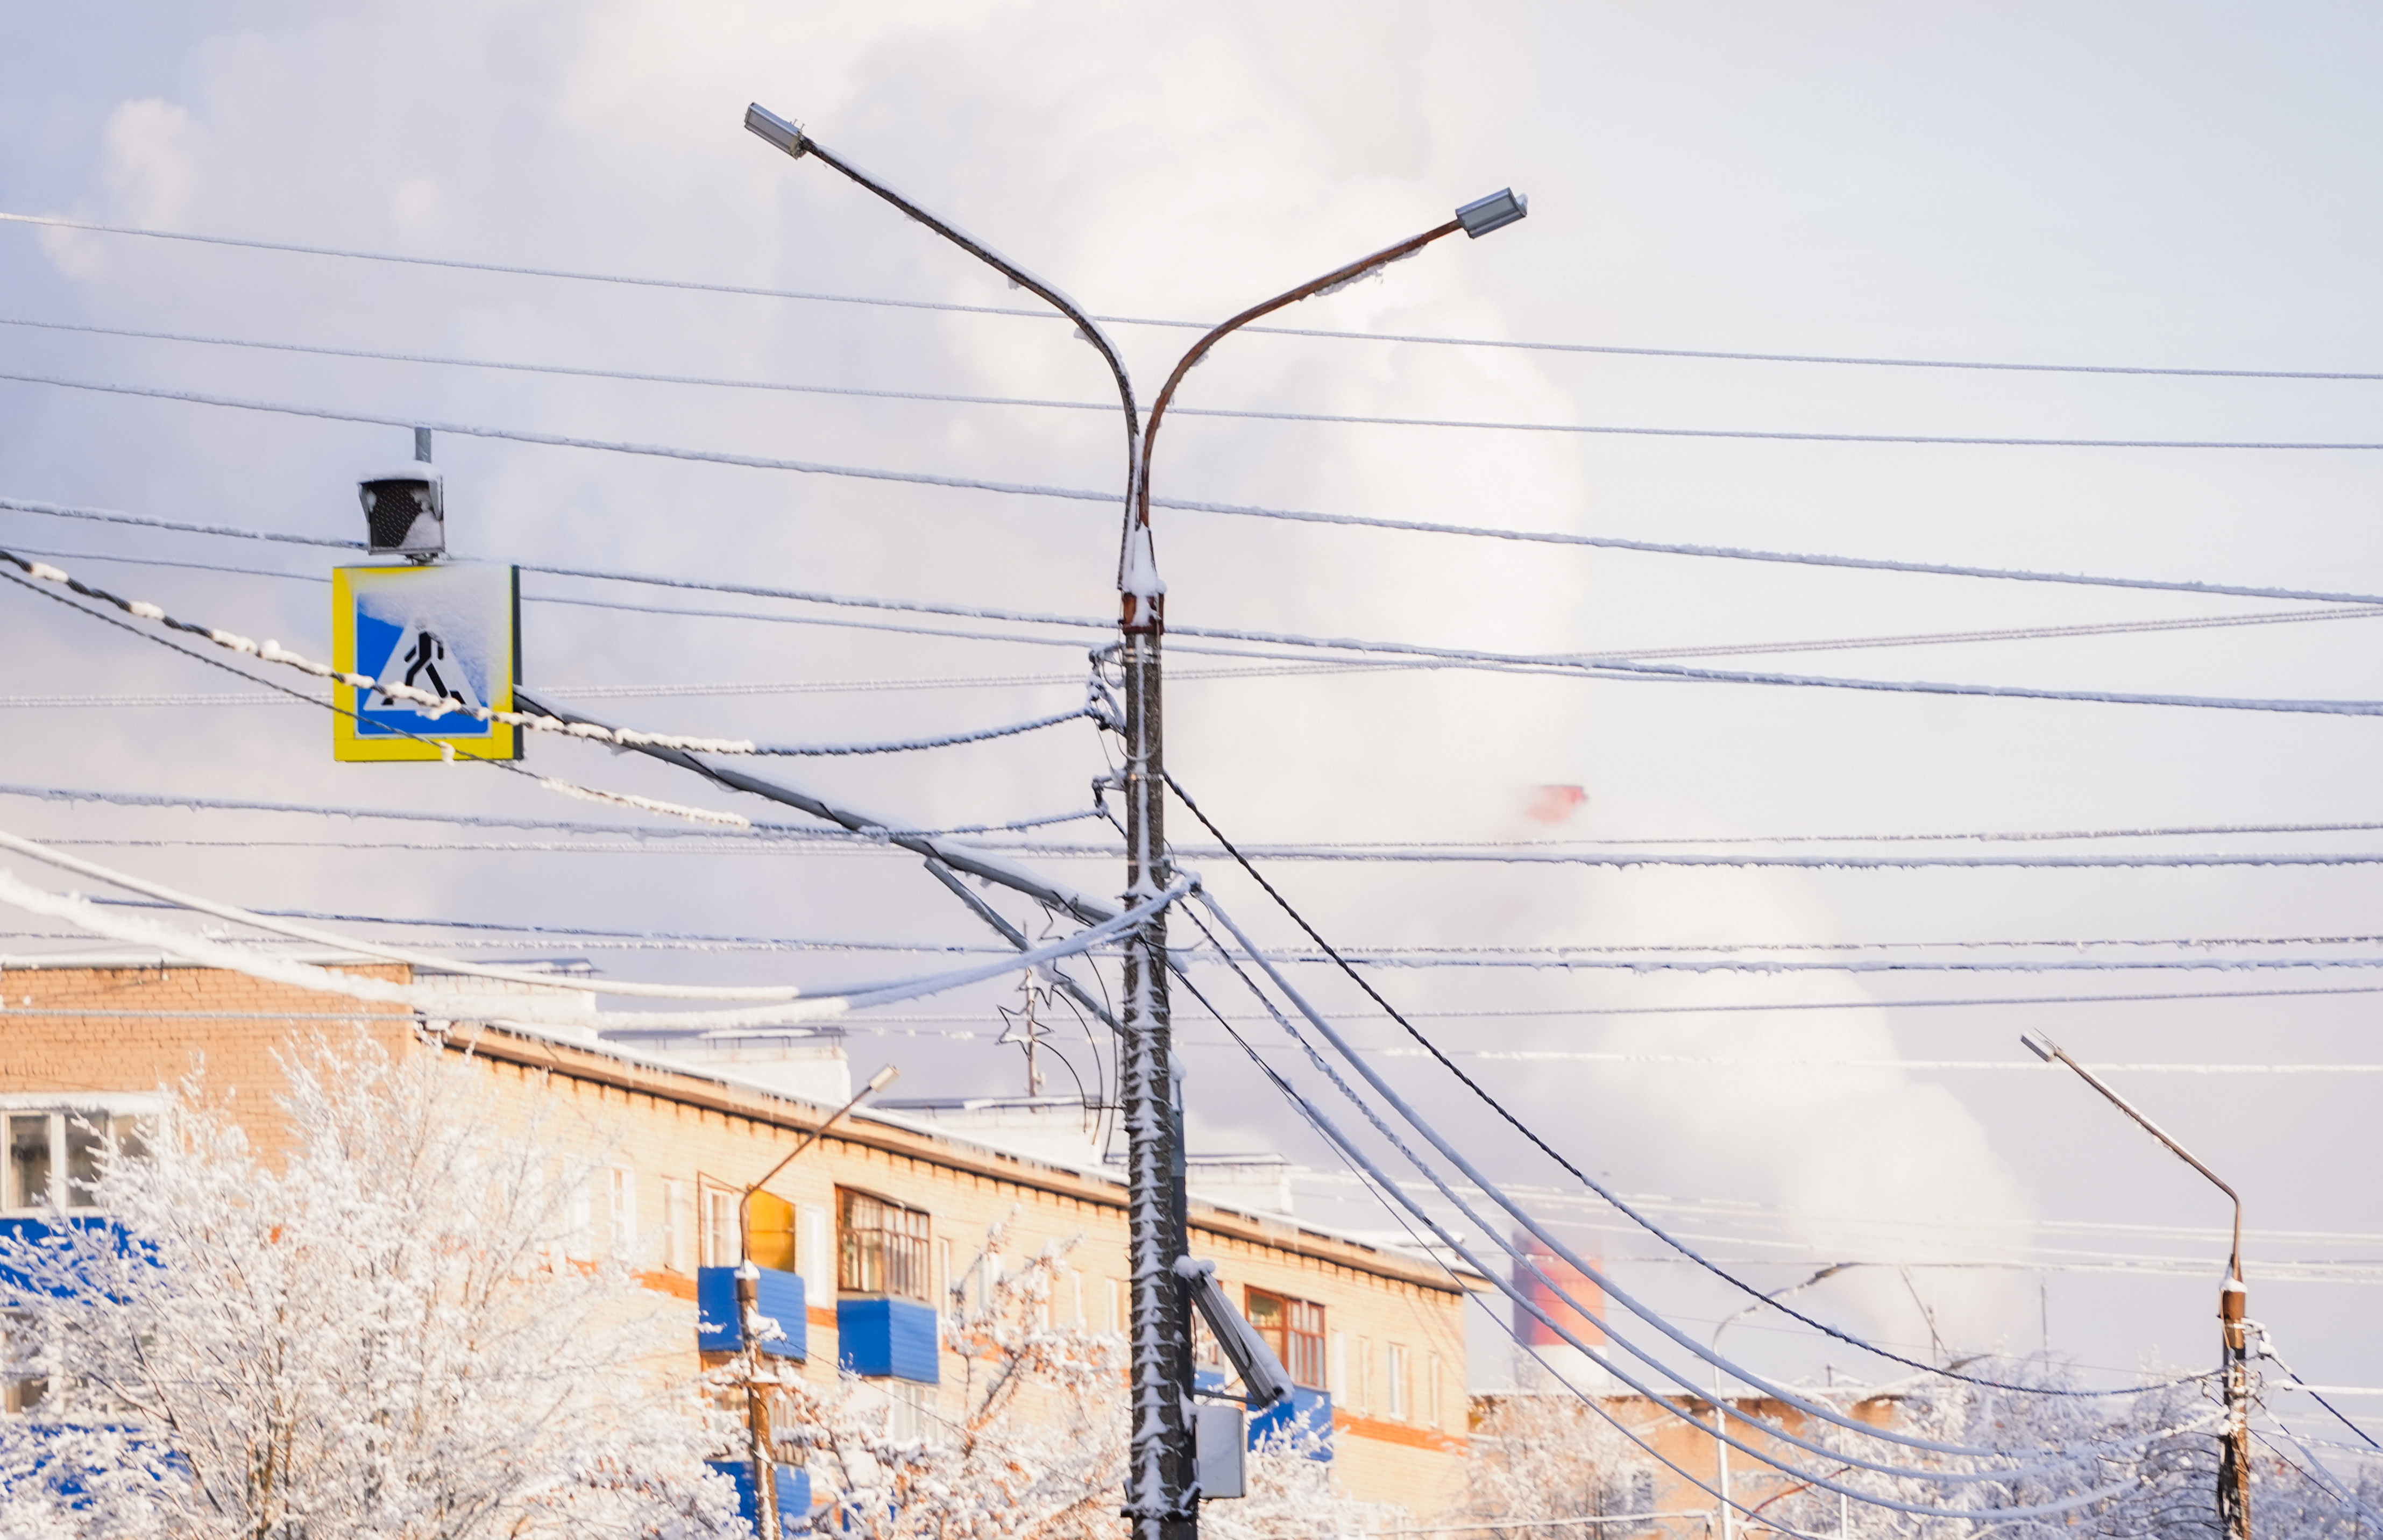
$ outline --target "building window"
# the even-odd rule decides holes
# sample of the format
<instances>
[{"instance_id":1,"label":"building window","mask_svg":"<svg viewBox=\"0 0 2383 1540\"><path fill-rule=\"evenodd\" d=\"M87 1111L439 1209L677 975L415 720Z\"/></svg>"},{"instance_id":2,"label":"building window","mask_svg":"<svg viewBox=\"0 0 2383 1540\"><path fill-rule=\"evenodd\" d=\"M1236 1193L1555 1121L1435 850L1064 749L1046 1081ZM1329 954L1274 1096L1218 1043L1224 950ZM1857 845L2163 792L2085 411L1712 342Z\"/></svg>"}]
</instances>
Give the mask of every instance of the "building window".
<instances>
[{"instance_id":1,"label":"building window","mask_svg":"<svg viewBox=\"0 0 2383 1540\"><path fill-rule=\"evenodd\" d=\"M1326 1387L1326 1314L1322 1305L1250 1287L1245 1294L1246 1315L1253 1327L1267 1341L1294 1384L1314 1389Z\"/></svg>"},{"instance_id":2,"label":"building window","mask_svg":"<svg viewBox=\"0 0 2383 1540\"><path fill-rule=\"evenodd\" d=\"M695 1223L693 1195L688 1183L682 1179L666 1178L661 1182L662 1265L666 1269L683 1274L691 1273L695 1244Z\"/></svg>"},{"instance_id":3,"label":"building window","mask_svg":"<svg viewBox=\"0 0 2383 1540\"><path fill-rule=\"evenodd\" d=\"M1402 1345L1392 1343L1386 1347L1386 1370L1387 1411L1389 1420L1402 1422L1409 1420L1409 1402L1407 1374L1407 1350Z\"/></svg>"},{"instance_id":4,"label":"building window","mask_svg":"<svg viewBox=\"0 0 2383 1540\"><path fill-rule=\"evenodd\" d=\"M735 1266L743 1259L738 1221L738 1192L723 1188L706 1188L701 1194L701 1241L702 1265L710 1267Z\"/></svg>"},{"instance_id":5,"label":"building window","mask_svg":"<svg viewBox=\"0 0 2383 1540\"><path fill-rule=\"evenodd\" d=\"M31 1411L45 1398L49 1382L40 1364L43 1356L31 1336L29 1324L20 1317L10 1316L0 1326L0 1363L6 1363L5 1372L0 1372L0 1409L14 1414Z\"/></svg>"},{"instance_id":6,"label":"building window","mask_svg":"<svg viewBox=\"0 0 2383 1540\"><path fill-rule=\"evenodd\" d=\"M610 1167L606 1173L607 1223L607 1240L611 1258L624 1263L635 1261L637 1238L636 1180L635 1171L623 1167Z\"/></svg>"},{"instance_id":7,"label":"building window","mask_svg":"<svg viewBox=\"0 0 2383 1540\"><path fill-rule=\"evenodd\" d=\"M80 1210L96 1206L91 1188L101 1175L102 1152L112 1141L128 1152L138 1152L145 1137L141 1118L93 1111L11 1111L6 1115L6 1166L0 1201L10 1211L33 1211L56 1206Z\"/></svg>"},{"instance_id":8,"label":"building window","mask_svg":"<svg viewBox=\"0 0 2383 1540\"><path fill-rule=\"evenodd\" d=\"M928 1214L861 1192L838 1190L839 1223L838 1289L843 1293L888 1296L925 1300L931 1293L930 1264L931 1221Z\"/></svg>"}]
</instances>

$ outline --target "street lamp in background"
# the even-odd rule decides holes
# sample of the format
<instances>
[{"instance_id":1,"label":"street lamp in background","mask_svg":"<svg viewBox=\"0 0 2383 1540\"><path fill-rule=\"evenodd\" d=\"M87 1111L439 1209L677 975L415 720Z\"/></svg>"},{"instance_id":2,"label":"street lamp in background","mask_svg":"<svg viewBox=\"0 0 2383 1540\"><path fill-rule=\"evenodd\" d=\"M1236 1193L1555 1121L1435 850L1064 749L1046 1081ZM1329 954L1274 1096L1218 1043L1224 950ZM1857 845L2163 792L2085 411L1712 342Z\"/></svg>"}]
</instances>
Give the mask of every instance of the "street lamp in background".
<instances>
[{"instance_id":1,"label":"street lamp in background","mask_svg":"<svg viewBox=\"0 0 2383 1540\"><path fill-rule=\"evenodd\" d=\"M2023 1033L2020 1042L2044 1062L2065 1065L2223 1192L2234 1205L2231 1250L2220 1300L2226 1431L2221 1441L2216 1498L2220 1530L2228 1540L2251 1540L2250 1455L2248 1416L2251 1398L2246 1332L2247 1292L2241 1268L2242 1202L2236 1191L2179 1143L2093 1073L2041 1033Z\"/></svg>"},{"instance_id":2,"label":"street lamp in background","mask_svg":"<svg viewBox=\"0 0 2383 1540\"><path fill-rule=\"evenodd\" d=\"M750 1258L750 1207L753 1195L815 1143L837 1122L895 1078L899 1068L889 1064L875 1073L858 1092L827 1117L766 1174L745 1189L740 1196L738 1214L739 1262L735 1276L739 1337L745 1358L749 1455L754 1481L756 1529L767 1540L778 1540L783 1529L777 1512L774 1464L768 1406L759 1377L759 1340L754 1324L759 1316L759 1272Z\"/></svg>"},{"instance_id":3,"label":"street lamp in background","mask_svg":"<svg viewBox=\"0 0 2383 1540\"><path fill-rule=\"evenodd\" d=\"M1718 1540L1732 1540L1731 1479L1728 1463L1728 1445L1724 1438L1726 1415L1722 1365L1712 1363L1714 1431L1717 1460L1717 1485L1721 1499ZM1770 1292L1720 1321L1709 1341L1716 1360L1722 1336L1735 1322L1790 1294L1797 1293L1862 1263L1844 1263L1828 1265L1804 1280ZM1843 1502L1841 1495L1841 1538L1843 1532Z\"/></svg>"},{"instance_id":4,"label":"street lamp in background","mask_svg":"<svg viewBox=\"0 0 2383 1540\"><path fill-rule=\"evenodd\" d=\"M1127 1169L1131 1357L1126 1513L1137 1540L1194 1540L1198 1513L1190 1411L1193 1385L1189 1299L1174 1264L1188 1254L1181 1122L1171 1061L1165 909L1123 941L1119 1109L1130 1136ZM1122 357L1094 319L1059 290L818 143L799 127L755 104L746 113L747 129L793 158L813 157L1053 305L1101 355L1115 380L1125 421L1128 455L1118 577L1121 638L1117 650L1123 679L1125 764L1113 782L1127 800L1127 905L1156 897L1170 879L1165 839L1161 641L1165 593L1151 537L1148 460L1161 419L1186 373L1226 335L1274 311L1355 280L1461 229L1474 239L1525 217L1527 200L1508 189L1464 205L1450 222L1365 257L1245 311L1204 334L1175 366L1143 425Z\"/></svg>"}]
</instances>

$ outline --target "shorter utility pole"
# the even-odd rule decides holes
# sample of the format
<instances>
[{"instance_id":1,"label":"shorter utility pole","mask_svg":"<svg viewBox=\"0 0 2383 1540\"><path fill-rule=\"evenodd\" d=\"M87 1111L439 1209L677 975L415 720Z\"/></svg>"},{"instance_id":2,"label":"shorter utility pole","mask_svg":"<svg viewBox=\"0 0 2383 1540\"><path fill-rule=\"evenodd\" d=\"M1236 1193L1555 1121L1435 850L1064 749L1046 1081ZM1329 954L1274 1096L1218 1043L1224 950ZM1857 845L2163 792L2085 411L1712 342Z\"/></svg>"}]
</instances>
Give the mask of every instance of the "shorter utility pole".
<instances>
[{"instance_id":1,"label":"shorter utility pole","mask_svg":"<svg viewBox=\"0 0 2383 1540\"><path fill-rule=\"evenodd\" d=\"M878 1070L858 1092L803 1138L790 1152L740 1194L738 1215L739 1262L734 1275L747 1404L748 1454L755 1491L755 1528L763 1540L778 1540L784 1533L776 1504L775 1466L767 1385L761 1374L759 1334L758 1330L759 1270L750 1257L750 1207L753 1195L821 1139L830 1127L897 1077L898 1067L889 1065Z\"/></svg>"},{"instance_id":2,"label":"shorter utility pole","mask_svg":"<svg viewBox=\"0 0 2383 1540\"><path fill-rule=\"evenodd\" d=\"M2232 1243L2219 1302L2222 1383L2226 1420L2220 1446L2216 1489L2216 1510L2220 1531L2227 1540L2252 1540L2252 1516L2249 1411L2253 1396L2247 1343L2247 1291L2241 1269L2242 1203L2235 1190L2165 1131L2042 1033L2022 1033L2021 1043L2046 1063L2062 1063L2225 1193L2234 1205Z\"/></svg>"}]
</instances>

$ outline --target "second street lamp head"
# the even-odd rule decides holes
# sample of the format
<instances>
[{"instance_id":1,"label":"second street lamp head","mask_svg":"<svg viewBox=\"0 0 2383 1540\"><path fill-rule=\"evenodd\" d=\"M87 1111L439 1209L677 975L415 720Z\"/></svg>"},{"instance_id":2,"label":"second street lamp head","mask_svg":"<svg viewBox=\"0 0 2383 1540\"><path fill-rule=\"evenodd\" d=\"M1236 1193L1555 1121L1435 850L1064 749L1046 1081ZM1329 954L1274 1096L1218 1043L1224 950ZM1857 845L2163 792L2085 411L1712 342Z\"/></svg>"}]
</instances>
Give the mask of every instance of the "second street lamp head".
<instances>
[{"instance_id":1,"label":"second street lamp head","mask_svg":"<svg viewBox=\"0 0 2383 1540\"><path fill-rule=\"evenodd\" d=\"M2048 1064L2054 1061L2058 1051L2047 1037L2034 1032L2021 1033L2020 1041L2042 1061Z\"/></svg>"},{"instance_id":2,"label":"second street lamp head","mask_svg":"<svg viewBox=\"0 0 2383 1540\"><path fill-rule=\"evenodd\" d=\"M778 117L757 104L750 104L746 114L745 124L748 130L796 158L800 158L806 152L809 143L800 127Z\"/></svg>"},{"instance_id":3,"label":"second street lamp head","mask_svg":"<svg viewBox=\"0 0 2383 1540\"><path fill-rule=\"evenodd\" d=\"M1526 217L1528 198L1508 188L1461 206L1454 213L1468 237L1475 239Z\"/></svg>"}]
</instances>

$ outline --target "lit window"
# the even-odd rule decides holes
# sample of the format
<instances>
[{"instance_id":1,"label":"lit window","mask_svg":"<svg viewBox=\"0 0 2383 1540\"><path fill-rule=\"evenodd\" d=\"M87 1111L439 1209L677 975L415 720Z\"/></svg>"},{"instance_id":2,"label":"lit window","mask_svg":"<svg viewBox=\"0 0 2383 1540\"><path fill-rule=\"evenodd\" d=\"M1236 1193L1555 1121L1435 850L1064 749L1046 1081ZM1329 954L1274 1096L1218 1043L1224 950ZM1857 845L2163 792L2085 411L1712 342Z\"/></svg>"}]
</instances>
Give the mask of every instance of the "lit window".
<instances>
[{"instance_id":1,"label":"lit window","mask_svg":"<svg viewBox=\"0 0 2383 1540\"><path fill-rule=\"evenodd\" d=\"M1267 1341L1294 1384L1312 1388L1326 1386L1326 1311L1322 1305L1250 1287L1245 1294L1246 1315L1253 1327Z\"/></svg>"},{"instance_id":2,"label":"lit window","mask_svg":"<svg viewBox=\"0 0 2383 1540\"><path fill-rule=\"evenodd\" d=\"M922 1300L929 1298L931 1223L928 1214L862 1193L839 1189L838 1291L859 1295L884 1295Z\"/></svg>"}]
</instances>

